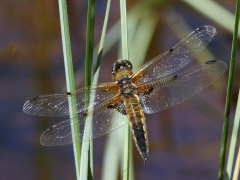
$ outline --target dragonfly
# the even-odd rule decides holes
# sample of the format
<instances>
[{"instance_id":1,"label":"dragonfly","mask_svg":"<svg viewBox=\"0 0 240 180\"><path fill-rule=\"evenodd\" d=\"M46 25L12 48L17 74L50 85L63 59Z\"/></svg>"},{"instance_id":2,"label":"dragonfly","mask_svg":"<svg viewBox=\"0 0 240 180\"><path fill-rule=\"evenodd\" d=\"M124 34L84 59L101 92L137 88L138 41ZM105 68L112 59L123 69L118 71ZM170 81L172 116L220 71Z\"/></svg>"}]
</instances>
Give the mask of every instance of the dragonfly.
<instances>
[{"instance_id":1,"label":"dragonfly","mask_svg":"<svg viewBox=\"0 0 240 180\"><path fill-rule=\"evenodd\" d=\"M94 86L85 87L74 91L58 94L42 95L33 97L26 102L23 107L23 111L28 114L32 115L52 117L61 116L69 116L72 109L68 102L69 98L74 96L76 100L75 106L77 115L67 120L61 122L50 127L41 135L40 142L42 145L49 146L62 145L86 141L100 137L117 129L128 123L130 126L133 138L137 148L144 161L145 165L148 161L149 145L147 132L146 121L144 113L148 114L155 113L174 106L185 101L195 95L208 86L225 72L227 68L227 64L219 60L212 60L195 66L181 73L173 74L191 62L206 46L216 34L216 28L206 25L198 28L192 32L170 49L144 64L134 74L132 70L132 63L128 60L117 60L112 66L112 74L113 82L99 84ZM79 128L79 131L73 132L70 128ZM72 139L73 133L79 139ZM90 102L87 107L85 102Z\"/></svg>"}]
</instances>

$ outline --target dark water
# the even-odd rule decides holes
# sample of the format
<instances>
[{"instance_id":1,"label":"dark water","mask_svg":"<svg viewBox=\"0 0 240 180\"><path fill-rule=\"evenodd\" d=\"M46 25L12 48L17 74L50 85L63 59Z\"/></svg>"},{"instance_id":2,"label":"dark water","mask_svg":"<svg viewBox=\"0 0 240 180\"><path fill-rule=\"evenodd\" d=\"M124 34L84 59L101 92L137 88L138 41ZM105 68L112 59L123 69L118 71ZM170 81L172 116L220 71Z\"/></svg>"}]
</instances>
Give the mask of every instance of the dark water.
<instances>
[{"instance_id":1,"label":"dark water","mask_svg":"<svg viewBox=\"0 0 240 180\"><path fill-rule=\"evenodd\" d=\"M1 1L0 12L0 114L0 173L1 179L28 180L76 179L72 145L56 147L44 147L40 145L39 140L41 133L49 126L62 120L61 118L45 118L30 116L23 113L22 108L25 101L35 95L62 92L65 82L65 77L57 1L39 1L33 0L11 1ZM155 114L146 116L150 143L149 165L145 166L134 145L133 146L135 174L136 179L162 179L166 180L179 179L199 179L217 179L221 132L222 128L227 74L226 74L197 96L182 104L168 110ZM193 29L201 25L208 24L215 26L219 33L209 46L217 59L222 59L228 63L230 56L230 49L232 35L195 11L181 3L175 4L166 4L159 13L160 21L150 47L147 59L152 58L174 45L178 41L165 23L163 17L168 15L170 6L175 8L186 20ZM75 70L84 66L87 1L68 0L68 6L74 65ZM94 173L95 179L101 179L102 157L104 149L105 137L94 140L94 158ZM117 57L117 49L115 46L104 58L100 75L100 82L111 81L110 65ZM100 37L106 2L98 1L96 11L96 43ZM113 3L109 25L113 25L119 18L118 3ZM82 72L79 82L83 88L84 73ZM235 5L231 2L223 4L230 9ZM135 2L130 2L129 9L134 6Z\"/></svg>"}]
</instances>

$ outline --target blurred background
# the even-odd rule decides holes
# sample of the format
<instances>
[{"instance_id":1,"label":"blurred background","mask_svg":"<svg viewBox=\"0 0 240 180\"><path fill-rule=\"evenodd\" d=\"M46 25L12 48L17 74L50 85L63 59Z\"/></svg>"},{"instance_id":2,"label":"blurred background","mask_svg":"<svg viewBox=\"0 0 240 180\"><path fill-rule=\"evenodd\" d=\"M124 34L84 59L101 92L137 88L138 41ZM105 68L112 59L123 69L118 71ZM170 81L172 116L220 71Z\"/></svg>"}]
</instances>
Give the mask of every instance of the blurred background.
<instances>
[{"instance_id":1,"label":"blurred background","mask_svg":"<svg viewBox=\"0 0 240 180\"><path fill-rule=\"evenodd\" d=\"M61 118L48 118L36 117L25 114L22 110L23 104L30 98L37 95L65 92L65 76L59 18L58 1L40 0L10 0L6 1L0 0L0 178L6 180L55 180L76 179L72 145L52 147L40 146L39 139L43 131L48 127L64 119ZM155 114L146 115L150 144L149 163L145 166L134 144L133 147L134 175L137 180L149 179L180 180L192 179L196 180L211 179L217 179L221 136L226 93L227 79L227 72L210 86L196 96L185 102L174 107ZM198 63L214 59L220 59L229 64L232 39L232 33L236 1L230 0L226 1L222 0L213 1L209 4L200 3L196 1L169 1L159 0L145 1L133 0L127 2L129 25L129 46L134 48L130 53L130 58L138 68L141 59L146 62L173 46L181 39L199 26L206 25L211 25L215 27L218 33L207 47L189 67ZM84 71L87 7L87 1L79 0L68 0L68 9L73 61L77 88L84 87ZM108 27L108 34L106 38L100 73L99 82L111 82L111 64L118 58L119 36L119 1L112 1ZM103 172L103 161L107 136L94 140L94 179L101 179ZM99 43L106 7L106 1L96 1L95 44ZM239 83L235 83L232 111L234 113ZM235 82L239 82L239 61L237 60L237 66ZM119 179L121 174L119 169Z\"/></svg>"}]
</instances>

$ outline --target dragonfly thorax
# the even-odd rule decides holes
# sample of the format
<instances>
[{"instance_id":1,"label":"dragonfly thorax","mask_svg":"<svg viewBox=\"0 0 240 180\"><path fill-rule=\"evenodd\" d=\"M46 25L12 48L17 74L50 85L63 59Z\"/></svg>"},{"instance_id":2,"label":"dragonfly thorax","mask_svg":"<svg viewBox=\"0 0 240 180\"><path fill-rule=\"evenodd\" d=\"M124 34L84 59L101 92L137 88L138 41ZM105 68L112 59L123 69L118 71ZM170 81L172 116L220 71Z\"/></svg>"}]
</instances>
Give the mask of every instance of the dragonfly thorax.
<instances>
[{"instance_id":1,"label":"dragonfly thorax","mask_svg":"<svg viewBox=\"0 0 240 180\"><path fill-rule=\"evenodd\" d=\"M112 70L113 80L117 83L120 88L121 96L123 96L125 97L130 95L136 93L136 89L134 85L132 83L131 79L131 75L133 74L132 70L132 66L131 62L127 60L123 60L119 59L112 65Z\"/></svg>"},{"instance_id":2,"label":"dragonfly thorax","mask_svg":"<svg viewBox=\"0 0 240 180\"><path fill-rule=\"evenodd\" d=\"M124 97L128 96L132 94L135 94L136 92L136 87L132 84L131 79L132 78L130 78L126 76L126 77L121 79L118 81L117 82L117 83L120 88L121 96L125 96Z\"/></svg>"}]
</instances>

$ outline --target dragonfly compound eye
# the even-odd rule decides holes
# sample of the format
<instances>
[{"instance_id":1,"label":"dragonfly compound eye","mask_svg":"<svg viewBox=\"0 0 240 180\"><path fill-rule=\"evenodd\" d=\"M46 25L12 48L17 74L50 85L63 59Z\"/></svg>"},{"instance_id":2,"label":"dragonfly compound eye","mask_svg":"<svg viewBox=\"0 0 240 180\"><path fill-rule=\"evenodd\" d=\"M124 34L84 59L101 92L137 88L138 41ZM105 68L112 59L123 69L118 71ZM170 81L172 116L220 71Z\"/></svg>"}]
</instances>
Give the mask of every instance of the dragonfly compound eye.
<instances>
[{"instance_id":1,"label":"dragonfly compound eye","mask_svg":"<svg viewBox=\"0 0 240 180\"><path fill-rule=\"evenodd\" d=\"M122 60L120 59L116 61L112 66L112 74L114 75L118 72L122 70L129 69L127 70L132 70L132 66L131 62L127 60Z\"/></svg>"}]
</instances>

